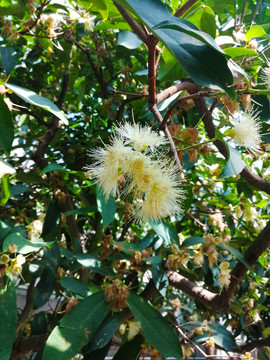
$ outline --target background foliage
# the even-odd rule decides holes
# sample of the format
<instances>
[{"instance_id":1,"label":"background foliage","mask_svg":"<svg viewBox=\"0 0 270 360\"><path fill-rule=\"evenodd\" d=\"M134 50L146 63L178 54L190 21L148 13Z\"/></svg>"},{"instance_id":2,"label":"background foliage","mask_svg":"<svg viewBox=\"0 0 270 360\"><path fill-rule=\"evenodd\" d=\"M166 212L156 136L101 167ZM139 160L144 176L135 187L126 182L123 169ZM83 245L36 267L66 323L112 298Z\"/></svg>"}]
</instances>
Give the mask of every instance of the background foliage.
<instances>
[{"instance_id":1,"label":"background foliage","mask_svg":"<svg viewBox=\"0 0 270 360\"><path fill-rule=\"evenodd\" d=\"M114 345L114 359L136 359L147 352L154 359L170 356L180 359L190 356L194 349L207 358L218 348L249 360L251 350L258 348L259 359L269 359L269 246L270 242L269 203L269 99L270 92L269 47L270 2L266 1L242 1L108 0L78 1L44 0L0 0L0 56L1 60L0 109L0 170L1 182L0 235L1 256L0 273L0 359L103 359ZM167 150L177 165L185 192L181 214L149 222L135 222L132 218L132 200L128 197L106 200L102 191L84 169L92 162L89 151L107 144L115 126L129 120L164 132L170 141ZM262 137L260 152L250 152L244 147L235 146L228 135L232 125L230 117L236 109L248 110L251 105L258 111ZM227 263L227 286L223 286L220 276L222 263ZM15 294L26 293L26 303L19 309Z\"/></svg>"}]
</instances>

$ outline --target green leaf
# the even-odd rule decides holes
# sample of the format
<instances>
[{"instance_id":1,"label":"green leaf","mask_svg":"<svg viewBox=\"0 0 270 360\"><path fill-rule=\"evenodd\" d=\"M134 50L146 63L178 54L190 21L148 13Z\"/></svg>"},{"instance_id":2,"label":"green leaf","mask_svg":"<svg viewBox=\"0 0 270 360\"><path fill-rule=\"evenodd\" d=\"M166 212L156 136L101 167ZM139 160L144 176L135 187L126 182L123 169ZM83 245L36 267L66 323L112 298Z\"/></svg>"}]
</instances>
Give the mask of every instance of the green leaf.
<instances>
[{"instance_id":1,"label":"green leaf","mask_svg":"<svg viewBox=\"0 0 270 360\"><path fill-rule=\"evenodd\" d=\"M52 163L48 165L41 171L41 175L42 174L54 171L61 171L68 172L69 170L60 165L55 163Z\"/></svg>"},{"instance_id":2,"label":"green leaf","mask_svg":"<svg viewBox=\"0 0 270 360\"><path fill-rule=\"evenodd\" d=\"M14 133L13 120L11 114L11 113L2 96L0 94L0 143L2 146L4 150L4 152L8 154L10 152L14 138Z\"/></svg>"},{"instance_id":3,"label":"green leaf","mask_svg":"<svg viewBox=\"0 0 270 360\"><path fill-rule=\"evenodd\" d=\"M84 285L84 283L80 280L72 277L64 277L64 278L60 280L61 285L66 289L72 291L72 292L81 296L85 298L91 295L92 295L92 293L85 283Z\"/></svg>"},{"instance_id":4,"label":"green leaf","mask_svg":"<svg viewBox=\"0 0 270 360\"><path fill-rule=\"evenodd\" d=\"M170 245L174 243L179 244L179 241L178 236L174 229L169 224L162 220L158 221L149 221L149 224L160 238L163 240L166 245Z\"/></svg>"},{"instance_id":5,"label":"green leaf","mask_svg":"<svg viewBox=\"0 0 270 360\"><path fill-rule=\"evenodd\" d=\"M14 4L14 5L7 7L1 7L0 5L0 15L1 17L9 15L12 15L17 17L20 19L22 19L24 16L26 8L25 5L18 4Z\"/></svg>"},{"instance_id":6,"label":"green leaf","mask_svg":"<svg viewBox=\"0 0 270 360\"><path fill-rule=\"evenodd\" d=\"M142 347L141 347L144 342L143 336L140 334L136 335L131 341L127 341L122 345L120 347L115 355L112 360L136 360L138 359L142 349Z\"/></svg>"},{"instance_id":7,"label":"green leaf","mask_svg":"<svg viewBox=\"0 0 270 360\"><path fill-rule=\"evenodd\" d=\"M109 199L107 201L104 194L101 188L97 186L97 207L99 212L101 213L103 221L103 227L106 228L113 221L116 210L116 208L115 199L110 195Z\"/></svg>"},{"instance_id":8,"label":"green leaf","mask_svg":"<svg viewBox=\"0 0 270 360\"><path fill-rule=\"evenodd\" d=\"M41 237L46 241L56 240L55 239L56 235L55 232L59 224L60 220L60 210L58 204L56 200L52 200L47 211L44 221L43 226Z\"/></svg>"},{"instance_id":9,"label":"green leaf","mask_svg":"<svg viewBox=\"0 0 270 360\"><path fill-rule=\"evenodd\" d=\"M11 72L17 64L18 62L18 53L12 47L6 46L0 46L1 62L2 65L5 71L9 74L11 73Z\"/></svg>"},{"instance_id":10,"label":"green leaf","mask_svg":"<svg viewBox=\"0 0 270 360\"><path fill-rule=\"evenodd\" d=\"M94 350L102 348L107 345L119 327L123 321L123 314L119 313L111 314L110 313L107 317L97 330L95 334L87 346L87 353L94 351Z\"/></svg>"},{"instance_id":11,"label":"green leaf","mask_svg":"<svg viewBox=\"0 0 270 360\"><path fill-rule=\"evenodd\" d=\"M8 200L10 196L10 187L9 174L6 174L2 176L1 181L1 197L0 206L2 206L7 203Z\"/></svg>"},{"instance_id":12,"label":"green leaf","mask_svg":"<svg viewBox=\"0 0 270 360\"><path fill-rule=\"evenodd\" d=\"M245 166L245 162L242 160L241 155L236 149L227 144L229 151L229 157L226 164L223 169L220 175L220 177L221 179L239 174L244 168Z\"/></svg>"},{"instance_id":13,"label":"green leaf","mask_svg":"<svg viewBox=\"0 0 270 360\"><path fill-rule=\"evenodd\" d=\"M81 301L64 316L60 322L60 326L56 326L50 335L48 339L43 353L42 360L54 359L61 360L68 360L77 354L87 343L93 335L107 315L109 311L109 308L105 301L104 294L103 292L99 292Z\"/></svg>"},{"instance_id":14,"label":"green leaf","mask_svg":"<svg viewBox=\"0 0 270 360\"><path fill-rule=\"evenodd\" d=\"M60 261L60 250L56 242L53 247L49 249L45 247L43 251L44 251L44 259L46 264L42 273L40 279L38 283L35 287L34 296L34 307L39 308L45 304L49 299L54 289L55 284L56 280L56 274Z\"/></svg>"},{"instance_id":15,"label":"green leaf","mask_svg":"<svg viewBox=\"0 0 270 360\"><path fill-rule=\"evenodd\" d=\"M249 270L251 270L250 264L246 261L243 255L237 250L231 246L220 243L220 244L216 245L224 250L227 250L233 254L237 259L239 261L244 264L247 268Z\"/></svg>"},{"instance_id":16,"label":"green leaf","mask_svg":"<svg viewBox=\"0 0 270 360\"><path fill-rule=\"evenodd\" d=\"M122 242L114 241L112 242L115 248L124 253L129 255L134 253L136 251L140 251L141 249L139 245L140 244L135 244L128 242L124 241Z\"/></svg>"},{"instance_id":17,"label":"green leaf","mask_svg":"<svg viewBox=\"0 0 270 360\"><path fill-rule=\"evenodd\" d=\"M152 265L151 269L153 280L157 289L163 297L166 297L167 292L169 283L168 278L165 271L161 266L153 265Z\"/></svg>"},{"instance_id":18,"label":"green leaf","mask_svg":"<svg viewBox=\"0 0 270 360\"><path fill-rule=\"evenodd\" d=\"M228 55L233 59L240 57L247 56L247 57L251 56L255 56L259 54L255 51L255 50L247 48L237 47L229 47L224 49L224 52Z\"/></svg>"},{"instance_id":19,"label":"green leaf","mask_svg":"<svg viewBox=\"0 0 270 360\"><path fill-rule=\"evenodd\" d=\"M230 332L223 326L217 323L211 322L209 322L209 326L211 333L211 335L214 339L215 344L216 344L220 347L226 351L228 351L232 352L236 350L237 346L234 338ZM209 339L209 334L207 333L196 337L192 340L196 343L197 342L202 343Z\"/></svg>"},{"instance_id":20,"label":"green leaf","mask_svg":"<svg viewBox=\"0 0 270 360\"><path fill-rule=\"evenodd\" d=\"M135 293L131 292L127 300L127 304L129 308L139 323L145 336L147 342L148 342L160 352L165 356L170 356L180 360L182 359L182 354L180 342L179 338L170 325L162 316L156 309L151 306L141 297Z\"/></svg>"},{"instance_id":21,"label":"green leaf","mask_svg":"<svg viewBox=\"0 0 270 360\"><path fill-rule=\"evenodd\" d=\"M190 247L198 244L202 244L206 242L205 241L202 237L197 236L193 236L191 237L190 237L183 241L183 242L180 247L181 248Z\"/></svg>"},{"instance_id":22,"label":"green leaf","mask_svg":"<svg viewBox=\"0 0 270 360\"><path fill-rule=\"evenodd\" d=\"M188 21L189 21L199 28L201 30L207 33L212 37L215 38L216 36L216 25L215 14L212 9L208 6L204 6L200 8L195 12L195 13L188 17Z\"/></svg>"},{"instance_id":23,"label":"green leaf","mask_svg":"<svg viewBox=\"0 0 270 360\"><path fill-rule=\"evenodd\" d=\"M21 236L20 234L16 233L10 233L5 239L3 243L3 250L7 252L8 246L10 243L14 243L18 248L18 253L25 254L27 254L31 252L35 252L39 251L42 247L46 246L50 246L54 243L52 242L44 242L43 240L39 239L36 241L31 241Z\"/></svg>"},{"instance_id":24,"label":"green leaf","mask_svg":"<svg viewBox=\"0 0 270 360\"><path fill-rule=\"evenodd\" d=\"M47 185L47 181L33 171L28 171L30 172L17 172L16 175L16 179L27 184L40 184Z\"/></svg>"},{"instance_id":25,"label":"green leaf","mask_svg":"<svg viewBox=\"0 0 270 360\"><path fill-rule=\"evenodd\" d=\"M6 83L5 86L15 93L18 96L25 101L33 105L40 107L49 112L53 114L58 118L66 125L68 125L68 121L63 111L58 108L53 102L46 98L37 94L34 92L28 89L21 87L17 85Z\"/></svg>"},{"instance_id":26,"label":"green leaf","mask_svg":"<svg viewBox=\"0 0 270 360\"><path fill-rule=\"evenodd\" d=\"M169 50L165 48L162 54L162 58L163 60L161 63L159 68L157 80L162 81L173 81L178 80L182 78L187 77L187 74L183 68L173 55Z\"/></svg>"},{"instance_id":27,"label":"green leaf","mask_svg":"<svg viewBox=\"0 0 270 360\"><path fill-rule=\"evenodd\" d=\"M265 31L262 27L258 25L255 25L250 28L245 35L246 42L252 39L253 38L261 38L259 37L269 38Z\"/></svg>"},{"instance_id":28,"label":"green leaf","mask_svg":"<svg viewBox=\"0 0 270 360\"><path fill-rule=\"evenodd\" d=\"M80 215L92 213L96 211L97 211L97 207L93 205L94 206L90 206L85 208L75 209L69 211L64 215L67 217L71 215Z\"/></svg>"},{"instance_id":29,"label":"green leaf","mask_svg":"<svg viewBox=\"0 0 270 360\"><path fill-rule=\"evenodd\" d=\"M262 208L266 207L269 202L269 200L267 199L263 199L265 200L261 200L257 203L255 203L256 206L260 208Z\"/></svg>"},{"instance_id":30,"label":"green leaf","mask_svg":"<svg viewBox=\"0 0 270 360\"><path fill-rule=\"evenodd\" d=\"M91 271L97 272L103 275L109 275L113 276L114 274L113 270L109 268L105 268L101 261L97 258L92 255L83 253L84 254L80 254L76 255L77 262L88 269L93 270Z\"/></svg>"},{"instance_id":31,"label":"green leaf","mask_svg":"<svg viewBox=\"0 0 270 360\"><path fill-rule=\"evenodd\" d=\"M128 30L126 30L124 31L119 33L117 43L117 45L120 45L125 47L129 49L135 49L139 47L142 43L141 39L134 33Z\"/></svg>"},{"instance_id":32,"label":"green leaf","mask_svg":"<svg viewBox=\"0 0 270 360\"><path fill-rule=\"evenodd\" d=\"M16 294L14 284L10 278L5 277L1 280L0 287L0 341L0 360L9 360L10 358L16 332L17 318L17 313Z\"/></svg>"},{"instance_id":33,"label":"green leaf","mask_svg":"<svg viewBox=\"0 0 270 360\"><path fill-rule=\"evenodd\" d=\"M107 10L107 6L105 0L91 0L90 2L99 10L103 10L103 11Z\"/></svg>"},{"instance_id":34,"label":"green leaf","mask_svg":"<svg viewBox=\"0 0 270 360\"><path fill-rule=\"evenodd\" d=\"M226 56L213 39L207 34L200 31L192 24L185 20L173 17L161 1L153 0L117 0L118 3L134 13L146 24L174 55L184 69L196 83L209 87L220 88L226 91L232 97L235 89L226 87L234 82L232 75L227 65ZM167 28L160 28L162 26Z\"/></svg>"}]
</instances>

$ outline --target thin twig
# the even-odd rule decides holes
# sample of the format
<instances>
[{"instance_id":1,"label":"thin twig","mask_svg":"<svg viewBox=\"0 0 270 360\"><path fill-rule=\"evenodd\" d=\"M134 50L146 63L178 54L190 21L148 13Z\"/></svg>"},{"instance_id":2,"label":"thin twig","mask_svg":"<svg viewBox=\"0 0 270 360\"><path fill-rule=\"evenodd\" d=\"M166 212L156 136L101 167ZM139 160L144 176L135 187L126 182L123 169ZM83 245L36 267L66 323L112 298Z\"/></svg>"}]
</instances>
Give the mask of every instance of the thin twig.
<instances>
[{"instance_id":1,"label":"thin twig","mask_svg":"<svg viewBox=\"0 0 270 360\"><path fill-rule=\"evenodd\" d=\"M262 2L262 0L258 0L260 1L258 2L254 13L251 21L250 27L252 27L254 22L255 22L255 19L257 14L259 10L259 8Z\"/></svg>"},{"instance_id":2,"label":"thin twig","mask_svg":"<svg viewBox=\"0 0 270 360\"><path fill-rule=\"evenodd\" d=\"M164 131L169 143L170 149L174 157L176 164L177 167L180 173L183 169L179 159L178 153L171 135L169 130L167 126L165 126L163 130ZM162 116L157 108L158 107L154 104L153 106L150 106L150 109L154 116L157 121L161 124L163 120Z\"/></svg>"},{"instance_id":3,"label":"thin twig","mask_svg":"<svg viewBox=\"0 0 270 360\"><path fill-rule=\"evenodd\" d=\"M176 17L180 17L191 7L199 0L189 0L179 8L177 10L174 15Z\"/></svg>"},{"instance_id":4,"label":"thin twig","mask_svg":"<svg viewBox=\"0 0 270 360\"><path fill-rule=\"evenodd\" d=\"M243 6L241 14L240 22L239 27L241 27L243 21L245 9L247 1L248 0L244 0Z\"/></svg>"}]
</instances>

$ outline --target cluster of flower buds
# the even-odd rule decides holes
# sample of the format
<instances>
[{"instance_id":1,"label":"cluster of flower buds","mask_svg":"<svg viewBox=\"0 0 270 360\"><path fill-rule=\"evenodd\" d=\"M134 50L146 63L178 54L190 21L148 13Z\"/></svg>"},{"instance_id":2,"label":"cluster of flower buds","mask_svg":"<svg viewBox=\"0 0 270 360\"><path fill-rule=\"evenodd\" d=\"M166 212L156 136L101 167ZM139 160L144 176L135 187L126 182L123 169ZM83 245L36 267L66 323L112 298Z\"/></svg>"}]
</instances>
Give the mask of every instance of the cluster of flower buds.
<instances>
[{"instance_id":1,"label":"cluster of flower buds","mask_svg":"<svg viewBox=\"0 0 270 360\"><path fill-rule=\"evenodd\" d=\"M5 253L0 256L1 274L2 275L6 272L15 275L20 275L22 271L22 266L25 262L26 261L24 256L20 254L19 254L14 258L10 257L9 253L10 254L14 254L16 255L18 249L16 245L12 243L11 242L8 246L8 253Z\"/></svg>"},{"instance_id":2,"label":"cluster of flower buds","mask_svg":"<svg viewBox=\"0 0 270 360\"><path fill-rule=\"evenodd\" d=\"M129 288L118 279L116 279L112 284L108 285L105 286L105 297L106 301L110 306L112 310L116 312L119 311L125 307L127 298L128 298L129 294Z\"/></svg>"},{"instance_id":3,"label":"cluster of flower buds","mask_svg":"<svg viewBox=\"0 0 270 360\"><path fill-rule=\"evenodd\" d=\"M98 148L91 153L95 161L93 165L88 167L91 176L96 178L98 185L102 188L107 200L111 194L114 198L119 192L119 179L121 182L121 190L123 186L123 175L126 180L126 185L122 191L125 196L132 194L137 204L136 217L145 221L152 220L157 220L164 217L181 212L181 201L183 198L183 191L180 186L180 180L177 176L177 171L175 167L168 164L168 160L162 155L154 150L158 147L166 143L164 137L151 130L151 127L141 127L137 124L131 124L127 123L115 129L116 133L112 139L111 144L103 148Z\"/></svg>"}]
</instances>

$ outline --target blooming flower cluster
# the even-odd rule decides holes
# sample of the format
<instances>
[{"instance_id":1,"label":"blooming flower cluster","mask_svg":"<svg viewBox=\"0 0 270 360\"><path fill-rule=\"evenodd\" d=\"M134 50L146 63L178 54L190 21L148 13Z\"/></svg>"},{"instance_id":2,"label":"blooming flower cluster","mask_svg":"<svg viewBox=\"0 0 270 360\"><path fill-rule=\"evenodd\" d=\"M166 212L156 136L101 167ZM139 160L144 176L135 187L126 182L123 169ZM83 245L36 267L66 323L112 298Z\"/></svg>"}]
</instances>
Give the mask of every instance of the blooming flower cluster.
<instances>
[{"instance_id":1,"label":"blooming flower cluster","mask_svg":"<svg viewBox=\"0 0 270 360\"><path fill-rule=\"evenodd\" d=\"M112 138L111 143L104 148L98 148L91 153L95 161L93 165L88 167L91 176L96 178L99 185L103 190L106 200L111 195L115 197L120 191L119 181L123 186L123 176L127 183L123 191L124 195L132 194L137 204L137 217L146 221L150 219L155 220L180 212L181 199L183 199L183 191L180 186L180 181L177 177L177 172L175 167L169 164L164 156L156 151L157 147L166 143L164 137L152 131L150 127L141 127L137 124L126 123L115 129L116 133Z\"/></svg>"},{"instance_id":2,"label":"blooming flower cluster","mask_svg":"<svg viewBox=\"0 0 270 360\"><path fill-rule=\"evenodd\" d=\"M0 265L2 265L5 271L14 275L20 275L22 270L22 266L25 262L26 261L24 256L20 254L18 254L15 258L11 258L9 254L3 253L0 257ZM16 245L12 243L11 242L8 246L8 253L12 254L16 254L16 253L18 249Z\"/></svg>"},{"instance_id":3,"label":"blooming flower cluster","mask_svg":"<svg viewBox=\"0 0 270 360\"><path fill-rule=\"evenodd\" d=\"M233 139L235 144L244 147L251 152L255 153L260 151L260 147L261 137L260 133L261 127L259 120L258 112L254 112L251 108L251 110L244 111L238 111L234 113L231 117L231 121L234 126L235 127L226 134Z\"/></svg>"},{"instance_id":4,"label":"blooming flower cluster","mask_svg":"<svg viewBox=\"0 0 270 360\"><path fill-rule=\"evenodd\" d=\"M229 262L225 261L220 264L220 271L218 279L219 283L221 286L222 287L228 287L230 283L230 275Z\"/></svg>"}]
</instances>

